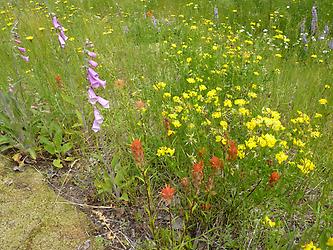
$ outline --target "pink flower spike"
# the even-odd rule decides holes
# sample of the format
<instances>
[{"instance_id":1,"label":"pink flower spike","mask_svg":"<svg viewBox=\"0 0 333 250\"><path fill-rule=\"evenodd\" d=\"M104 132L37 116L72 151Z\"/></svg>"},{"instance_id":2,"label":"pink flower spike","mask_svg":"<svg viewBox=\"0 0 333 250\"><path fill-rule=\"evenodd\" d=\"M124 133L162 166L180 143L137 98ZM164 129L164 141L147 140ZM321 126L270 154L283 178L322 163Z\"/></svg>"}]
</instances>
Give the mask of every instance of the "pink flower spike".
<instances>
[{"instance_id":1,"label":"pink flower spike","mask_svg":"<svg viewBox=\"0 0 333 250\"><path fill-rule=\"evenodd\" d=\"M57 29L62 28L62 27L58 21L56 16L53 16L52 21L54 28Z\"/></svg>"},{"instance_id":2,"label":"pink flower spike","mask_svg":"<svg viewBox=\"0 0 333 250\"><path fill-rule=\"evenodd\" d=\"M91 68L89 66L88 71L88 75L93 76L91 77L97 78L99 76L98 73Z\"/></svg>"},{"instance_id":3,"label":"pink flower spike","mask_svg":"<svg viewBox=\"0 0 333 250\"><path fill-rule=\"evenodd\" d=\"M30 57L26 56L21 55L21 57L24 61L29 62L29 58Z\"/></svg>"},{"instance_id":4,"label":"pink flower spike","mask_svg":"<svg viewBox=\"0 0 333 250\"><path fill-rule=\"evenodd\" d=\"M65 34L63 30L64 29L61 29L60 34L60 35L63 39L64 41L68 40L68 38Z\"/></svg>"},{"instance_id":5,"label":"pink flower spike","mask_svg":"<svg viewBox=\"0 0 333 250\"><path fill-rule=\"evenodd\" d=\"M17 44L21 44L21 41L19 39L15 39L15 43Z\"/></svg>"},{"instance_id":6,"label":"pink flower spike","mask_svg":"<svg viewBox=\"0 0 333 250\"><path fill-rule=\"evenodd\" d=\"M88 51L87 53L90 57L95 58L96 58L96 53L94 52Z\"/></svg>"},{"instance_id":7,"label":"pink flower spike","mask_svg":"<svg viewBox=\"0 0 333 250\"><path fill-rule=\"evenodd\" d=\"M20 52L25 53L26 51L26 49L22 47L17 47L17 48Z\"/></svg>"},{"instance_id":8,"label":"pink flower spike","mask_svg":"<svg viewBox=\"0 0 333 250\"><path fill-rule=\"evenodd\" d=\"M99 131L100 131L101 128L99 123L98 122L97 123L95 119L92 126L92 129L95 133Z\"/></svg>"},{"instance_id":9,"label":"pink flower spike","mask_svg":"<svg viewBox=\"0 0 333 250\"><path fill-rule=\"evenodd\" d=\"M101 115L98 109L94 107L94 114L95 120L98 124L102 124L104 120L103 116Z\"/></svg>"},{"instance_id":10,"label":"pink flower spike","mask_svg":"<svg viewBox=\"0 0 333 250\"><path fill-rule=\"evenodd\" d=\"M65 41L59 33L58 38L58 40L60 44L61 48L65 48Z\"/></svg>"},{"instance_id":11,"label":"pink flower spike","mask_svg":"<svg viewBox=\"0 0 333 250\"><path fill-rule=\"evenodd\" d=\"M109 108L109 101L108 101L105 99L99 96L98 95L97 100L100 104L101 105L105 108Z\"/></svg>"},{"instance_id":12,"label":"pink flower spike","mask_svg":"<svg viewBox=\"0 0 333 250\"><path fill-rule=\"evenodd\" d=\"M98 96L95 94L94 90L90 87L88 90L89 102L94 105L98 100Z\"/></svg>"},{"instance_id":13,"label":"pink flower spike","mask_svg":"<svg viewBox=\"0 0 333 250\"><path fill-rule=\"evenodd\" d=\"M89 60L89 64L93 67L94 67L94 68L98 66L98 63L92 60Z\"/></svg>"}]
</instances>

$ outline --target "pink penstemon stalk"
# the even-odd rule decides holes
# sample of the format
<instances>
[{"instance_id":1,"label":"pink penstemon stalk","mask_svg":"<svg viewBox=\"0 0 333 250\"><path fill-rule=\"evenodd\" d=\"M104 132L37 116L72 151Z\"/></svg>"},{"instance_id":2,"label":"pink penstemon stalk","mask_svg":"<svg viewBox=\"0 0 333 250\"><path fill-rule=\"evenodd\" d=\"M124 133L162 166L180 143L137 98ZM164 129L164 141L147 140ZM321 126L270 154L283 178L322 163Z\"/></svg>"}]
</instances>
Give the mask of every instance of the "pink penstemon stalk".
<instances>
[{"instance_id":1,"label":"pink penstemon stalk","mask_svg":"<svg viewBox=\"0 0 333 250\"><path fill-rule=\"evenodd\" d=\"M101 87L105 88L106 84L106 81L102 80L99 78L99 74L95 71L95 69L98 65L98 63L93 60L93 59L97 57L96 53L85 49L84 52L89 57L87 60L87 80L89 81L90 85L88 89L88 97L89 103L93 105L94 111L94 121L92 127L92 131L96 132L100 131L101 127L102 122L103 123L104 119L100 112L99 111L96 106L97 103L103 107L104 108L109 108L109 101L99 96L95 93L94 89L97 89ZM90 47L88 48L93 48L93 44L87 40L85 48Z\"/></svg>"},{"instance_id":2,"label":"pink penstemon stalk","mask_svg":"<svg viewBox=\"0 0 333 250\"><path fill-rule=\"evenodd\" d=\"M65 34L65 30L63 26L61 25L57 19L57 18L54 14L52 17L52 22L55 29L56 30L58 31L58 40L61 47L61 48L65 48L66 40L67 42L68 38Z\"/></svg>"},{"instance_id":3,"label":"pink penstemon stalk","mask_svg":"<svg viewBox=\"0 0 333 250\"><path fill-rule=\"evenodd\" d=\"M24 61L29 62L29 56L26 55L27 49L21 46L22 42L21 42L19 34L17 32L17 27L18 21L16 21L12 28L11 32L13 39L13 40L15 44L15 48L19 51L19 55Z\"/></svg>"}]
</instances>

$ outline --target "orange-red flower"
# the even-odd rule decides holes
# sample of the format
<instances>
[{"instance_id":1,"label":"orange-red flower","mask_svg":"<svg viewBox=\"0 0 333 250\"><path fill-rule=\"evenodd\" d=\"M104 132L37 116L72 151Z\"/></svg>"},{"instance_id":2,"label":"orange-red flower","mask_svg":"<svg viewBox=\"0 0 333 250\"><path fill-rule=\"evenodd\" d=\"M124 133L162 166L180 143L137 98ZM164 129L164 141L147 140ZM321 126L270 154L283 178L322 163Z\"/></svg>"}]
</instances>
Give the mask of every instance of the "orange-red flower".
<instances>
[{"instance_id":1,"label":"orange-red flower","mask_svg":"<svg viewBox=\"0 0 333 250\"><path fill-rule=\"evenodd\" d=\"M132 154L133 156L135 161L139 164L143 164L144 160L144 153L142 145L140 140L138 139L136 139L132 142L131 147Z\"/></svg>"},{"instance_id":2,"label":"orange-red flower","mask_svg":"<svg viewBox=\"0 0 333 250\"><path fill-rule=\"evenodd\" d=\"M168 184L166 184L164 188L161 190L161 194L162 198L166 201L167 204L170 204L173 198L175 193L175 189L173 188Z\"/></svg>"},{"instance_id":3,"label":"orange-red flower","mask_svg":"<svg viewBox=\"0 0 333 250\"><path fill-rule=\"evenodd\" d=\"M228 140L227 156L227 160L232 161L230 160L235 160L237 159L238 151L236 143L232 140Z\"/></svg>"},{"instance_id":4,"label":"orange-red flower","mask_svg":"<svg viewBox=\"0 0 333 250\"><path fill-rule=\"evenodd\" d=\"M269 183L272 187L280 178L280 176L278 172L276 171L275 171L271 173L269 180Z\"/></svg>"},{"instance_id":5,"label":"orange-red flower","mask_svg":"<svg viewBox=\"0 0 333 250\"><path fill-rule=\"evenodd\" d=\"M203 169L204 165L203 161L198 162L200 163L196 163L193 165L192 174L194 186L198 187L200 184L203 178Z\"/></svg>"},{"instance_id":6,"label":"orange-red flower","mask_svg":"<svg viewBox=\"0 0 333 250\"><path fill-rule=\"evenodd\" d=\"M222 170L224 166L223 161L222 161L216 156L212 156L212 158L210 160L211 167L215 170L217 170L221 168Z\"/></svg>"}]
</instances>

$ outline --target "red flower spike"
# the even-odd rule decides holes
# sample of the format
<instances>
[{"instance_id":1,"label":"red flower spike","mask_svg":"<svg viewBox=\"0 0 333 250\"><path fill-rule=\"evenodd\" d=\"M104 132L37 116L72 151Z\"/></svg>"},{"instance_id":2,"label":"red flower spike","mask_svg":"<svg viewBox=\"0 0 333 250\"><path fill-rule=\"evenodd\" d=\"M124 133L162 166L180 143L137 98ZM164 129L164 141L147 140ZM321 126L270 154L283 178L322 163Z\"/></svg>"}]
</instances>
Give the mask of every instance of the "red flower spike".
<instances>
[{"instance_id":1,"label":"red flower spike","mask_svg":"<svg viewBox=\"0 0 333 250\"><path fill-rule=\"evenodd\" d=\"M144 153L142 145L140 140L138 139L136 139L132 142L131 147L132 154L133 156L135 161L139 164L143 164L144 160Z\"/></svg>"},{"instance_id":2,"label":"red flower spike","mask_svg":"<svg viewBox=\"0 0 333 250\"><path fill-rule=\"evenodd\" d=\"M214 156L212 156L212 158L210 160L211 167L215 170L217 170L221 168L222 170L224 166L223 161L221 161L218 157Z\"/></svg>"},{"instance_id":3,"label":"red flower spike","mask_svg":"<svg viewBox=\"0 0 333 250\"><path fill-rule=\"evenodd\" d=\"M227 159L228 161L232 161L237 159L238 151L236 143L232 140L229 140L228 143L227 155Z\"/></svg>"},{"instance_id":4,"label":"red flower spike","mask_svg":"<svg viewBox=\"0 0 333 250\"><path fill-rule=\"evenodd\" d=\"M280 176L278 172L276 171L275 171L271 173L269 180L269 183L272 187L280 178Z\"/></svg>"},{"instance_id":5,"label":"red flower spike","mask_svg":"<svg viewBox=\"0 0 333 250\"><path fill-rule=\"evenodd\" d=\"M167 204L170 204L173 198L175 193L175 189L169 186L171 185L167 184L166 184L164 188L161 191L161 195L163 199L164 199Z\"/></svg>"}]
</instances>

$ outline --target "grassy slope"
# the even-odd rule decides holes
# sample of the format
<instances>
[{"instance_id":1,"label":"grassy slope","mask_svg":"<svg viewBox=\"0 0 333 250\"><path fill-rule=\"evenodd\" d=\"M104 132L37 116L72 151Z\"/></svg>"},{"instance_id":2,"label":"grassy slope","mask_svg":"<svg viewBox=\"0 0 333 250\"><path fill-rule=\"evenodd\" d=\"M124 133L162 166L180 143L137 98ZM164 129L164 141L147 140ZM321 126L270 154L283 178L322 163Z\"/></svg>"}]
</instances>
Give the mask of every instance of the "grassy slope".
<instances>
[{"instance_id":1,"label":"grassy slope","mask_svg":"<svg viewBox=\"0 0 333 250\"><path fill-rule=\"evenodd\" d=\"M2 47L0 56L6 63L1 66L0 80L2 89L7 88L7 79L10 75L18 85L20 80L16 77L16 67L23 77L22 82L28 93L39 92L30 100L33 104L40 101L49 103L44 107L52 118L66 125L69 136L75 136L75 129L70 128L73 123L79 123L75 111L83 112L89 125L92 121L92 108L86 104L86 82L82 68L83 62L83 55L77 52L83 45L86 38L92 40L98 53L97 61L102 64L99 70L101 77L107 79L109 86L99 93L112 102L112 109L105 114L105 130L100 137L101 141L106 133L110 137L106 141L113 144L106 151L112 153L125 148L131 137L141 130L135 125L141 118L133 109L135 101L139 99L151 99L152 119L161 111L155 105L151 85L157 81L177 82L179 71L175 65L164 59L166 50L163 41L178 42L186 41L191 34L186 30L181 28L181 19L176 19L177 33L166 29L158 34L148 19L143 19L143 12L152 9L158 19L166 18L174 20L170 15L184 14L186 22L190 23L202 17L211 18L213 6L219 6L220 18L237 28L239 23L249 29L251 21L257 22L261 19L261 27L257 30L259 39L261 30L276 25L295 42L301 20L305 17L310 20L311 1L224 1L196 1L200 4L197 10L187 6L180 0L172 4L168 1L121 1L118 5L114 1L96 0L94 1L70 1L66 4L48 1L47 6L50 12L56 12L61 22L68 30L66 34L75 40L69 41L65 51L59 49L55 32L50 30L51 26L50 19L46 17L47 9L33 10L37 6L34 2L16 1L17 6L10 10L20 20L19 32L31 58L31 64L24 64L20 61L14 62L11 51L9 28L0 31ZM309 114L319 112L324 114L323 137L312 146L320 170L311 176L310 187L305 186L307 180L299 180L292 196L298 203L298 208L293 207L293 202L284 197L276 198L274 206L282 221L290 231L259 232L255 230L259 224L258 217L271 208L270 204L263 203L250 212L242 207L242 218L248 218L244 224L240 221L232 222L222 241L243 248L250 241L252 245L263 244L273 247L276 243L285 246L300 238L317 240L321 237L327 237L329 224L332 212L332 174L332 106L333 98L331 89L325 90L324 85L333 83L330 57L323 63L314 63L309 54L320 53L320 48L312 46L303 58L303 50L291 48L289 52L285 50L284 59L275 58L273 53L265 47L257 47L256 52L264 58L262 63L268 72L280 70L279 74L266 81L259 99L256 104L259 111L262 106L269 106L283 112L285 120L299 109ZM332 18L332 1L317 1L321 27ZM160 125L147 123L147 138L160 129ZM118 89L112 83L117 78L126 79L126 89ZM284 16L275 22L269 19L269 14L276 10ZM323 107L318 104L319 98L326 98L331 106ZM64 85L60 89L55 80L56 75L60 75ZM200 47L200 34L193 43L193 47ZM30 42L23 39L30 34L35 38ZM72 15L71 3L79 9ZM129 30L128 34L122 32L126 25ZM81 150L91 153L90 146ZM90 135L85 133L85 140L89 141ZM237 243L227 239L237 237ZM107 31L113 29L112 34L102 34ZM2 26L6 26L9 21L2 21ZM280 237L283 233L290 234L285 237ZM33 67L33 72L24 73ZM302 196L307 202L302 205ZM258 40L258 44L264 45L263 41ZM236 75L232 80L239 80ZM234 229L238 230L235 237ZM46 30L40 31L41 26Z\"/></svg>"}]
</instances>

